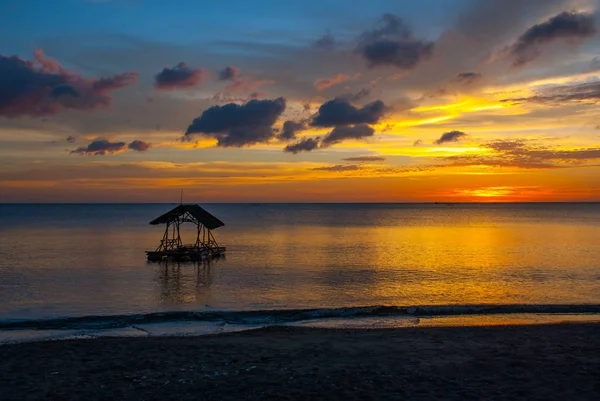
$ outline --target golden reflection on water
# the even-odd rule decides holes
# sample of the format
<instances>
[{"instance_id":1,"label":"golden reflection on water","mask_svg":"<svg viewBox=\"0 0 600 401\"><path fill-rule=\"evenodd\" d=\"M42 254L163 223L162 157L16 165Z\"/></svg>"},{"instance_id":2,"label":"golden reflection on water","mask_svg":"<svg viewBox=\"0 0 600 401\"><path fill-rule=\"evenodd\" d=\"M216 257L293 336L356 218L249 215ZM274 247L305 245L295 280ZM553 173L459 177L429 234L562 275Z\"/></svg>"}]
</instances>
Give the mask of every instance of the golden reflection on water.
<instances>
[{"instance_id":1,"label":"golden reflection on water","mask_svg":"<svg viewBox=\"0 0 600 401\"><path fill-rule=\"evenodd\" d=\"M300 226L280 231L243 233L233 239L247 247L268 245L264 253L250 255L246 263L268 266L272 269L284 269L291 280L296 275L296 281L292 283L295 301L323 302L328 303L351 299L362 304L430 304L554 302L586 302L585 298L597 292L598 282L586 282L585 294L573 294L575 278L592 274L598 266L596 246L600 233L600 227L582 225L575 228L564 224L499 224L490 220L457 226L320 227L316 226ZM269 298L285 303L290 297L289 288L265 288ZM238 261L235 255L230 261Z\"/></svg>"},{"instance_id":2,"label":"golden reflection on water","mask_svg":"<svg viewBox=\"0 0 600 401\"><path fill-rule=\"evenodd\" d=\"M496 303L547 304L600 303L600 205L476 207L420 207L334 205L270 206L225 205L214 213L226 221L226 226L215 232L218 242L227 247L227 258L197 265L148 264L144 252L158 245L163 228L148 225L148 220L165 208L153 206L121 206L123 213L106 222L106 206L98 206L98 217L83 216L71 223L60 226L52 219L43 227L36 220L53 213L40 213L30 227L0 225L0 315L7 317L134 313L160 310L243 309L313 308L376 305L423 305ZM55 206L67 215L72 212L72 206ZM80 206L82 212L94 211L95 206ZM127 221L135 210L137 218Z\"/></svg>"}]
</instances>

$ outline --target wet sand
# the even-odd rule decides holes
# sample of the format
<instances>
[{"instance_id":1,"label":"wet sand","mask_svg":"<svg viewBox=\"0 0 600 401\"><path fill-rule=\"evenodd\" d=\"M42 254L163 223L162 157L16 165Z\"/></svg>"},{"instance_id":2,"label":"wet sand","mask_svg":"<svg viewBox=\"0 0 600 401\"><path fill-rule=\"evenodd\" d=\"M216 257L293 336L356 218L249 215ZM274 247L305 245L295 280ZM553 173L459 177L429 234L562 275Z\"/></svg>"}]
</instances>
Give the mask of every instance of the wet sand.
<instances>
[{"instance_id":1,"label":"wet sand","mask_svg":"<svg viewBox=\"0 0 600 401\"><path fill-rule=\"evenodd\" d=\"M369 330L335 330L283 327L203 337L112 338L29 343L0 346L0 400L260 400L265 399L298 400L318 399L355 400L431 399L460 400L488 399L493 400L600 400L600 323L524 326L416 328Z\"/></svg>"}]
</instances>

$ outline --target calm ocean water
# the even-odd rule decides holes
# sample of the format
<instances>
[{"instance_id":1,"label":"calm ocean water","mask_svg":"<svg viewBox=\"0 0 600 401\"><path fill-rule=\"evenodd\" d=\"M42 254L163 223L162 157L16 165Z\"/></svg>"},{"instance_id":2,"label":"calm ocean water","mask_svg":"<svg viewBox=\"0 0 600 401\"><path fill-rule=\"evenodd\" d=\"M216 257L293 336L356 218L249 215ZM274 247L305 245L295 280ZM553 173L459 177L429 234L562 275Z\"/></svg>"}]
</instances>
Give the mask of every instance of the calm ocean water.
<instances>
[{"instance_id":1,"label":"calm ocean water","mask_svg":"<svg viewBox=\"0 0 600 401\"><path fill-rule=\"evenodd\" d=\"M202 206L223 220L226 226L215 231L216 239L227 248L227 258L199 265L146 263L144 251L155 249L164 228L148 225L149 221L174 206L166 204L60 204L20 205L0 204L0 319L41 319L98 315L124 315L171 311L243 311L354 307L377 305L560 304L567 305L600 304L600 204L470 204L465 205L351 204L207 204Z\"/></svg>"}]
</instances>

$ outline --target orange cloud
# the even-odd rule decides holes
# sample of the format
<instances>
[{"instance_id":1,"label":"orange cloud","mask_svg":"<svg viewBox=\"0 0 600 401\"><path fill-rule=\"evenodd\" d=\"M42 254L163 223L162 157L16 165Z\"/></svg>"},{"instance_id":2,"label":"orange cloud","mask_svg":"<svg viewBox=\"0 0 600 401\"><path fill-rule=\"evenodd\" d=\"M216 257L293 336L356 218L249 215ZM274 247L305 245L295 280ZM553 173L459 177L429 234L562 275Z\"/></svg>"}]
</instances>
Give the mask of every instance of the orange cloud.
<instances>
[{"instance_id":1,"label":"orange cloud","mask_svg":"<svg viewBox=\"0 0 600 401\"><path fill-rule=\"evenodd\" d=\"M358 79L362 74L358 73L351 76L344 74L339 74L331 78L320 78L315 81L313 85L318 91L325 89L332 86L343 82L350 81Z\"/></svg>"}]
</instances>

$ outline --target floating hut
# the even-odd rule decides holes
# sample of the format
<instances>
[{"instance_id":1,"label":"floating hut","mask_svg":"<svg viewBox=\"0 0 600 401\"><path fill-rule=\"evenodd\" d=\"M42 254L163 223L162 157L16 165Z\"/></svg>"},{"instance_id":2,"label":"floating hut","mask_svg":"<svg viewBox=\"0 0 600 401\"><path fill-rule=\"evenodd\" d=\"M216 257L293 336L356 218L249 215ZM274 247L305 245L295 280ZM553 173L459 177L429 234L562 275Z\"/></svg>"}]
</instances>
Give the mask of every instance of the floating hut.
<instances>
[{"instance_id":1,"label":"floating hut","mask_svg":"<svg viewBox=\"0 0 600 401\"><path fill-rule=\"evenodd\" d=\"M212 230L225 225L223 222L208 212L198 205L192 204L181 204L178 206L148 223L154 225L165 224L166 226L164 233L159 246L153 251L146 251L147 257L149 261L158 261L169 259L180 261L198 261L213 257L219 257L225 254L225 247L220 247L212 234ZM192 244L184 244L181 238L180 231L180 226L184 223L191 223L197 226L196 242Z\"/></svg>"}]
</instances>

